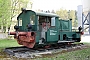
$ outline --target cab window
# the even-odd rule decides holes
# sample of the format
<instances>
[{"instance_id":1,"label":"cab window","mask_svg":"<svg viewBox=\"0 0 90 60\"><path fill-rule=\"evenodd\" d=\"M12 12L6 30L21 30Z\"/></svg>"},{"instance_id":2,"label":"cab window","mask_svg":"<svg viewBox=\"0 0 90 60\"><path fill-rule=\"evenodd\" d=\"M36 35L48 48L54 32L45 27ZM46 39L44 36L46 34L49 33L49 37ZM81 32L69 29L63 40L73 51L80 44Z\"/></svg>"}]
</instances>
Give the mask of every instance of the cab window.
<instances>
[{"instance_id":1,"label":"cab window","mask_svg":"<svg viewBox=\"0 0 90 60\"><path fill-rule=\"evenodd\" d=\"M31 15L30 18L30 23L31 25L35 25L35 15Z\"/></svg>"},{"instance_id":2,"label":"cab window","mask_svg":"<svg viewBox=\"0 0 90 60\"><path fill-rule=\"evenodd\" d=\"M19 22L19 24L17 25L22 26L22 19L20 17Z\"/></svg>"},{"instance_id":3,"label":"cab window","mask_svg":"<svg viewBox=\"0 0 90 60\"><path fill-rule=\"evenodd\" d=\"M51 26L55 26L55 17L52 17L51 20Z\"/></svg>"}]
</instances>

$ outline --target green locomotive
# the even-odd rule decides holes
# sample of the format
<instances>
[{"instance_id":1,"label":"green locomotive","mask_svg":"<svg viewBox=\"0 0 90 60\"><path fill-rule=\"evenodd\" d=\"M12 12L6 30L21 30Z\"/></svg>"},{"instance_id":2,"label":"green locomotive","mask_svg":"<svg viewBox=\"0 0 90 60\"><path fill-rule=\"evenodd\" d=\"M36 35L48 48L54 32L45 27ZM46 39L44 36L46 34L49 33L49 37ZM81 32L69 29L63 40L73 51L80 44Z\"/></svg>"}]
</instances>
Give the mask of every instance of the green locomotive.
<instances>
[{"instance_id":1,"label":"green locomotive","mask_svg":"<svg viewBox=\"0 0 90 60\"><path fill-rule=\"evenodd\" d=\"M81 40L81 33L80 31L76 32L74 31L73 33L72 28L72 21L70 20L65 20L59 19L59 16L55 14L51 13L41 12L37 12L30 10L26 10L24 8L17 18L17 25L14 26L14 29L17 31L13 32L10 32L10 35L14 35L14 38L18 40L16 41L21 45L23 45L30 48L34 48L36 46L41 46L53 44L60 44L65 43L80 42Z\"/></svg>"}]
</instances>

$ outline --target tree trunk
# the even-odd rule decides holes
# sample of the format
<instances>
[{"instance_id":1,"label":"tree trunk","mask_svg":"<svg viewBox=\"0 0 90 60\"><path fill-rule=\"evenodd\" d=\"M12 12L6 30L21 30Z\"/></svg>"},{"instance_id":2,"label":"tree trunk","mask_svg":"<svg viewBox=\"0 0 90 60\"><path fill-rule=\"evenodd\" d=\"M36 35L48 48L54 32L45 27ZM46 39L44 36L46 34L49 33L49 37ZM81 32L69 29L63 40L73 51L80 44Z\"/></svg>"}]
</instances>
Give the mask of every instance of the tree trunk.
<instances>
[{"instance_id":1,"label":"tree trunk","mask_svg":"<svg viewBox=\"0 0 90 60\"><path fill-rule=\"evenodd\" d=\"M1 31L4 32L3 29L3 25L1 25Z\"/></svg>"}]
</instances>

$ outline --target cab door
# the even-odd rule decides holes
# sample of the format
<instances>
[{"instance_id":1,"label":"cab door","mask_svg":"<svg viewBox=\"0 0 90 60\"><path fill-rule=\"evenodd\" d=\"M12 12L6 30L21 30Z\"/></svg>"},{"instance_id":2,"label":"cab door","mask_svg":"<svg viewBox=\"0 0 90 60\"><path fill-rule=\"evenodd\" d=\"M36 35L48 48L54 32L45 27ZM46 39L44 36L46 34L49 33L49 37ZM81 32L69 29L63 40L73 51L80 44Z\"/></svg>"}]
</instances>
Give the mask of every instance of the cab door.
<instances>
[{"instance_id":1,"label":"cab door","mask_svg":"<svg viewBox=\"0 0 90 60\"><path fill-rule=\"evenodd\" d=\"M47 41L47 42L51 43L54 42L54 43L58 41L58 31L57 24L58 26L57 20L59 20L55 17L52 17L51 20L51 25L49 29L48 29L46 34L47 36L46 35Z\"/></svg>"}]
</instances>

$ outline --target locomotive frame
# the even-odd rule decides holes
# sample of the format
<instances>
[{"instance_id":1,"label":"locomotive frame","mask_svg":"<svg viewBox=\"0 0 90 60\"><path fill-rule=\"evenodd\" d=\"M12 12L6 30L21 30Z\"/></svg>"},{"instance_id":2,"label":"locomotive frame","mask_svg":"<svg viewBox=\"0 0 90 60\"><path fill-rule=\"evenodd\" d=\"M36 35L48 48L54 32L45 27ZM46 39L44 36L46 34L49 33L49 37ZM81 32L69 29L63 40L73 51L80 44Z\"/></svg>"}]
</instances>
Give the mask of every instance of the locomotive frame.
<instances>
[{"instance_id":1,"label":"locomotive frame","mask_svg":"<svg viewBox=\"0 0 90 60\"><path fill-rule=\"evenodd\" d=\"M23 45L30 48L34 48L36 46L40 46L53 44L64 43L80 42L81 40L81 31L75 32L77 31L72 31L72 22L71 18L70 20L65 20L59 19L59 16L55 14L51 13L41 12L37 12L30 10L22 10L22 11L17 18L17 25L14 26L14 29L17 31L13 32L9 32L10 35L14 35L14 37L20 45Z\"/></svg>"}]
</instances>

